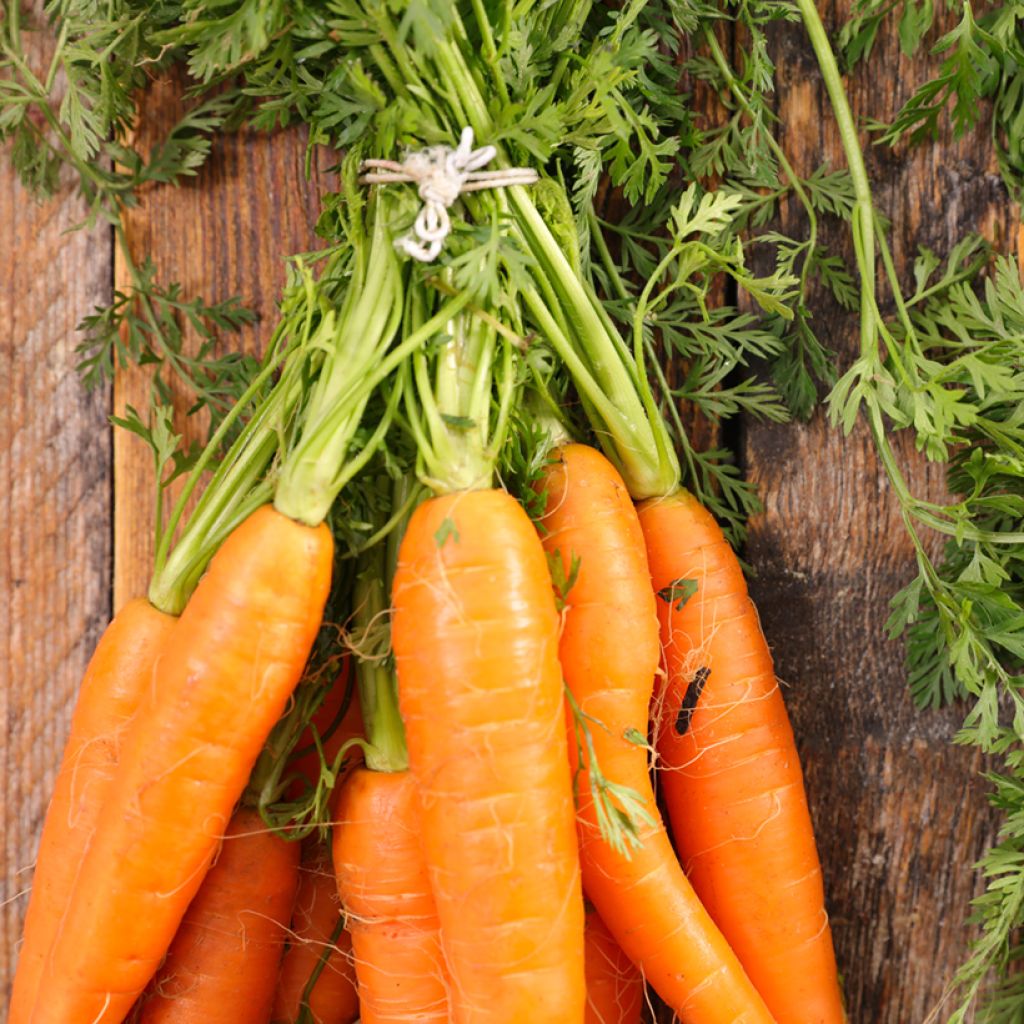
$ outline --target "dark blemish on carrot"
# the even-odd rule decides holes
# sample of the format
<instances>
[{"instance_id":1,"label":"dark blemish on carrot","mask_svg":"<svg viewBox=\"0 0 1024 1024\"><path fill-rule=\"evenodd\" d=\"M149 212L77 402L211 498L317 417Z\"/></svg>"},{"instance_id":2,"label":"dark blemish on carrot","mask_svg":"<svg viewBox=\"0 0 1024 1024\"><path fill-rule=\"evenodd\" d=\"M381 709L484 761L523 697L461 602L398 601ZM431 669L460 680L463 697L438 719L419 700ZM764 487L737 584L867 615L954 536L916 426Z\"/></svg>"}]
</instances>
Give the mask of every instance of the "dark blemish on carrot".
<instances>
[{"instance_id":1,"label":"dark blemish on carrot","mask_svg":"<svg viewBox=\"0 0 1024 1024\"><path fill-rule=\"evenodd\" d=\"M696 672L686 691L675 721L675 729L678 735L684 735L690 728L693 713L697 705L704 687L710 675L710 669L706 667L700 667Z\"/></svg>"}]
</instances>

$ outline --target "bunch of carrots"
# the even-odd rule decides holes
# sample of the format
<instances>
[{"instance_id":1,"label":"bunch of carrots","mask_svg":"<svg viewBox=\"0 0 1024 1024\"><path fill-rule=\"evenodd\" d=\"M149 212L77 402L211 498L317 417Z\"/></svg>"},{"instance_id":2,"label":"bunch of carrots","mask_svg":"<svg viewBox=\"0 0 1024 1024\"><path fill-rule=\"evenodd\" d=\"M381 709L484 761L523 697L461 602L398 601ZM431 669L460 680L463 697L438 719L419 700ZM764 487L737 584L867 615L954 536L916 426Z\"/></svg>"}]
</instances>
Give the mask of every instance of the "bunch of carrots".
<instances>
[{"instance_id":1,"label":"bunch of carrots","mask_svg":"<svg viewBox=\"0 0 1024 1024\"><path fill-rule=\"evenodd\" d=\"M459 285L445 268L419 268L395 247L411 220L410 188L355 183L355 156L347 167L346 241L324 254L318 278L304 268L282 306L282 322L251 384L197 462L163 532L149 594L122 607L100 641L85 677L43 833L9 1018L10 1024L118 1024L122 1022L400 1022L627 1024L640 1020L647 986L687 1024L840 1024L845 1018L800 765L766 643L737 559L713 518L680 484L679 465L646 378L642 299L634 339L622 338L527 185L513 184L465 200L464 218L523 255L500 304ZM482 139L492 127L476 78L439 42L463 114Z\"/></svg>"}]
</instances>

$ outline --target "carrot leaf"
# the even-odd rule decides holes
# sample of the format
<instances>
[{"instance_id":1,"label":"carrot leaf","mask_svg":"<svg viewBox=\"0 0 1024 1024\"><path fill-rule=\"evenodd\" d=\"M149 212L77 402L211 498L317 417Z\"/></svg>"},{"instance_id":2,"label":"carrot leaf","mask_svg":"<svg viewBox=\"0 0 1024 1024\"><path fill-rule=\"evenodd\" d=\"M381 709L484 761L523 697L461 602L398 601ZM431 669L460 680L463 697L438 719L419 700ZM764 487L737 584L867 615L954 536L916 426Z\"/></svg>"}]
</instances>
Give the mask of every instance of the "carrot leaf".
<instances>
[{"instance_id":1,"label":"carrot leaf","mask_svg":"<svg viewBox=\"0 0 1024 1024\"><path fill-rule=\"evenodd\" d=\"M592 740L591 726L607 730L603 723L582 711L567 685L564 689L573 720L573 731L577 754L577 769L574 781L574 791L579 804L579 777L585 771L588 784L588 796L592 803L601 838L626 859L631 857L631 850L642 846L642 829L656 825L656 821L648 809L642 795L634 789L608 779L601 770Z\"/></svg>"},{"instance_id":2,"label":"carrot leaf","mask_svg":"<svg viewBox=\"0 0 1024 1024\"><path fill-rule=\"evenodd\" d=\"M446 542L450 539L455 543L459 543L460 535L456 523L451 517L445 517L438 528L435 532L435 540L438 548L443 547Z\"/></svg>"},{"instance_id":3,"label":"carrot leaf","mask_svg":"<svg viewBox=\"0 0 1024 1024\"><path fill-rule=\"evenodd\" d=\"M657 592L657 596L667 603L673 605L676 611L681 611L688 600L698 592L698 581L691 579L681 578L675 580Z\"/></svg>"},{"instance_id":4,"label":"carrot leaf","mask_svg":"<svg viewBox=\"0 0 1024 1024\"><path fill-rule=\"evenodd\" d=\"M578 578L581 565L581 558L576 553L572 552L567 573L561 552L547 552L548 565L555 597L556 607L560 613L567 607L569 595Z\"/></svg>"}]
</instances>

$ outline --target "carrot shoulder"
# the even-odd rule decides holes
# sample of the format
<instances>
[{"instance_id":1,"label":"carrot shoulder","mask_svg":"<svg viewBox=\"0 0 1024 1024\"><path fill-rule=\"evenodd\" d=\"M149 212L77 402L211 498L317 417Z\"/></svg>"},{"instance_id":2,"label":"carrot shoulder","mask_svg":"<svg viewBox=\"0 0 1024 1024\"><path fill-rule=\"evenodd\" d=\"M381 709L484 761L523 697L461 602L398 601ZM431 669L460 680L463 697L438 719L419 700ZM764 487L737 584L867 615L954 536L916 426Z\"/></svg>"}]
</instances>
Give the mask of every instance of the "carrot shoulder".
<instances>
[{"instance_id":1,"label":"carrot shoulder","mask_svg":"<svg viewBox=\"0 0 1024 1024\"><path fill-rule=\"evenodd\" d=\"M768 649L737 558L712 517L690 494L680 492L668 498L647 500L639 508L661 623L666 682L658 698L657 747L662 771L660 776L676 842L690 879L780 1024L837 1024L845 1020L824 899L822 877L797 752Z\"/></svg>"},{"instance_id":2,"label":"carrot shoulder","mask_svg":"<svg viewBox=\"0 0 1024 1024\"><path fill-rule=\"evenodd\" d=\"M43 828L8 1017L9 1024L27 1024L42 979L49 951L74 885L84 852L92 836L118 759L124 729L137 710L161 646L176 618L159 611L144 599L134 599L121 609L102 635L84 675L67 742Z\"/></svg>"},{"instance_id":3,"label":"carrot shoulder","mask_svg":"<svg viewBox=\"0 0 1024 1024\"><path fill-rule=\"evenodd\" d=\"M31 1024L120 1022L155 971L210 863L259 752L299 678L319 626L330 582L333 544L327 527L304 527L266 506L249 516L224 542L164 644L146 699L126 733L120 762L49 958L46 998L37 999Z\"/></svg>"},{"instance_id":4,"label":"carrot shoulder","mask_svg":"<svg viewBox=\"0 0 1024 1024\"><path fill-rule=\"evenodd\" d=\"M162 966L150 984L141 1009L139 1024L267 1024L270 1018L277 973L297 885L299 846L270 832L257 811L242 808L233 815L218 854L185 915Z\"/></svg>"},{"instance_id":5,"label":"carrot shoulder","mask_svg":"<svg viewBox=\"0 0 1024 1024\"><path fill-rule=\"evenodd\" d=\"M418 507L403 538L394 585L393 640L411 770L420 787L424 805L423 839L452 983L452 1018L458 1023L546 1020L581 1024L584 1010L583 914L560 668L557 659L558 619L543 551L527 515L510 496L499 490L453 492Z\"/></svg>"},{"instance_id":6,"label":"carrot shoulder","mask_svg":"<svg viewBox=\"0 0 1024 1024\"><path fill-rule=\"evenodd\" d=\"M735 1021L771 1023L771 1017L729 945L701 903L678 862L660 818L647 770L646 724L659 656L658 622L639 519L621 477L604 455L584 445L569 445L560 449L542 479L548 501L540 525L545 550L561 560L567 580L575 559L578 573L567 595L559 654L566 681L581 711L590 719L589 730L599 770L611 782L631 788L640 798L649 823L640 826L634 849L618 850L601 836L586 763L579 779L579 835L585 892L622 948L633 959L658 993L688 1024L716 1024ZM574 769L579 765L576 744L570 745Z\"/></svg>"},{"instance_id":7,"label":"carrot shoulder","mask_svg":"<svg viewBox=\"0 0 1024 1024\"><path fill-rule=\"evenodd\" d=\"M424 1024L446 1024L449 1020L448 981L441 945L440 928L420 841L421 806L413 778L405 771L388 772L359 768L346 780L339 795L333 839L333 858L339 894L348 920L357 980L360 1024L403 1024L412 1020Z\"/></svg>"}]
</instances>

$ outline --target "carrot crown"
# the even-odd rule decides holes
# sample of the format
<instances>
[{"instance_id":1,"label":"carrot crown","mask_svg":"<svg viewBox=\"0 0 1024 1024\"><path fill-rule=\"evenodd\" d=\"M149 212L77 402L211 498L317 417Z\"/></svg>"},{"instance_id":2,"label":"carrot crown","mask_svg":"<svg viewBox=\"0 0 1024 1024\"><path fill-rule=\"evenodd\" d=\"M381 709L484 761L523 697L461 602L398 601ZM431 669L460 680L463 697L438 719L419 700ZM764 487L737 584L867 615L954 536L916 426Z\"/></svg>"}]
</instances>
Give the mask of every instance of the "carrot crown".
<instances>
[{"instance_id":1,"label":"carrot crown","mask_svg":"<svg viewBox=\"0 0 1024 1024\"><path fill-rule=\"evenodd\" d=\"M383 212L377 208L368 242L356 236L352 274L341 308L324 316L318 338L324 359L304 409L298 439L283 461L275 495L275 507L285 515L312 526L322 522L340 489L368 461L387 427L393 407L389 403L380 430L349 460L348 454L371 393L365 384L397 331L401 313L402 279Z\"/></svg>"},{"instance_id":2,"label":"carrot crown","mask_svg":"<svg viewBox=\"0 0 1024 1024\"><path fill-rule=\"evenodd\" d=\"M505 436L515 388L512 346L499 340L499 334L493 321L463 311L447 321L429 349L418 351L404 368L405 382L404 393L409 426L416 443L418 476L436 493L491 488L494 466ZM416 323L422 320L429 297L421 287L411 292L410 321Z\"/></svg>"},{"instance_id":3,"label":"carrot crown","mask_svg":"<svg viewBox=\"0 0 1024 1024\"><path fill-rule=\"evenodd\" d=\"M386 193L377 191L368 204L371 228L367 239L358 221L359 203L352 202L357 214L350 218L349 231L354 247L353 269L341 309L324 320L320 338L324 361L303 412L297 439L283 460L274 500L276 509L296 520L314 526L323 521L341 488L366 466L384 439L401 397L401 375L388 390L385 409L368 438L359 438L370 396L430 338L469 301L469 296L459 295L447 301L434 316L393 344L402 321L406 287L395 250L390 224L392 213Z\"/></svg>"},{"instance_id":4,"label":"carrot crown","mask_svg":"<svg viewBox=\"0 0 1024 1024\"><path fill-rule=\"evenodd\" d=\"M301 260L296 260L296 277L281 303L282 315L261 367L236 405L229 411L192 468L185 485L165 524L159 523L154 569L148 596L152 605L169 614L180 614L209 561L221 542L244 518L274 495L271 468L303 396L305 367L320 342L320 287ZM173 543L187 506L204 475L213 469L211 477L177 540ZM218 454L233 430L239 433L219 462ZM331 254L323 278L334 273L339 254Z\"/></svg>"}]
</instances>

